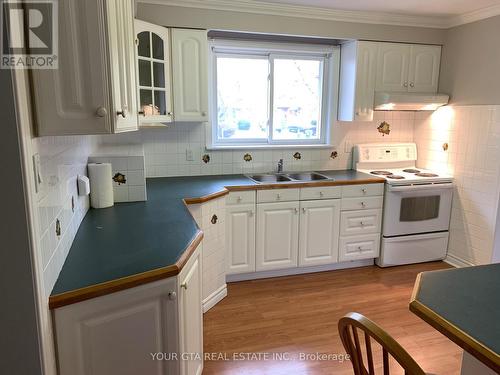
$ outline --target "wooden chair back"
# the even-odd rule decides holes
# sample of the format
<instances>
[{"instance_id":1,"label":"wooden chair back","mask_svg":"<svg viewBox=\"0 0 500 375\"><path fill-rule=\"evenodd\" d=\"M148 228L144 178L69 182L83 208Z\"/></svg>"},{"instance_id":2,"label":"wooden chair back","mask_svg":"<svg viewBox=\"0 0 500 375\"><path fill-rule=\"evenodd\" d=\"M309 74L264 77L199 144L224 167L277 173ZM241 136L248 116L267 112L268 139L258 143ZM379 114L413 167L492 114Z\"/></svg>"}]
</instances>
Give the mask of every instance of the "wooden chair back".
<instances>
[{"instance_id":1,"label":"wooden chair back","mask_svg":"<svg viewBox=\"0 0 500 375\"><path fill-rule=\"evenodd\" d=\"M389 375L390 371L389 354L393 357L405 371L405 375L426 375L422 369L401 345L396 341L386 332L375 323L359 313L351 312L339 320L338 327L341 339L344 347L351 360L355 375L375 375L375 371L371 338L379 343L382 349L383 375ZM367 367L365 366L360 338L357 330L364 332L364 339L366 363Z\"/></svg>"}]
</instances>

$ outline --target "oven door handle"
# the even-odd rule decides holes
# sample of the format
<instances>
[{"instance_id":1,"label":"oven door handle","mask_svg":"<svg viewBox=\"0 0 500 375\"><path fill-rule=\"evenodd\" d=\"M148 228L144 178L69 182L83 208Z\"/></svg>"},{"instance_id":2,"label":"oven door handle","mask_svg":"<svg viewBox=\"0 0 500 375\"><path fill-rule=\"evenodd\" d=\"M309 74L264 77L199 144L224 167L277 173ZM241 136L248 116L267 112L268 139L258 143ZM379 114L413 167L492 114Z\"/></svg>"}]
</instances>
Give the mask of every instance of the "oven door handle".
<instances>
[{"instance_id":1,"label":"oven door handle","mask_svg":"<svg viewBox=\"0 0 500 375\"><path fill-rule=\"evenodd\" d=\"M453 188L453 183L442 183L438 184L427 184L415 185L397 186L389 185L388 188L389 191L397 192L401 192L427 190L436 190L449 189Z\"/></svg>"}]
</instances>

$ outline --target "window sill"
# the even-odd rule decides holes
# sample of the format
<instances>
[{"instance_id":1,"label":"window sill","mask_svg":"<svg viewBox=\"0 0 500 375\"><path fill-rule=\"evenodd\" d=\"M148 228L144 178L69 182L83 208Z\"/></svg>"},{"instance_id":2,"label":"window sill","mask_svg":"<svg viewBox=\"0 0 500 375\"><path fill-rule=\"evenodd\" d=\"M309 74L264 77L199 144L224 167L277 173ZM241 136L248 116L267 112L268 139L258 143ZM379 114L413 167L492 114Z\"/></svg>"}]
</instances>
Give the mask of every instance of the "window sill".
<instances>
[{"instance_id":1,"label":"window sill","mask_svg":"<svg viewBox=\"0 0 500 375\"><path fill-rule=\"evenodd\" d=\"M330 144L315 144L311 145L297 144L296 145L290 144L285 145L273 144L265 144L261 145L206 145L206 150L240 150L263 149L323 149L335 147Z\"/></svg>"}]
</instances>

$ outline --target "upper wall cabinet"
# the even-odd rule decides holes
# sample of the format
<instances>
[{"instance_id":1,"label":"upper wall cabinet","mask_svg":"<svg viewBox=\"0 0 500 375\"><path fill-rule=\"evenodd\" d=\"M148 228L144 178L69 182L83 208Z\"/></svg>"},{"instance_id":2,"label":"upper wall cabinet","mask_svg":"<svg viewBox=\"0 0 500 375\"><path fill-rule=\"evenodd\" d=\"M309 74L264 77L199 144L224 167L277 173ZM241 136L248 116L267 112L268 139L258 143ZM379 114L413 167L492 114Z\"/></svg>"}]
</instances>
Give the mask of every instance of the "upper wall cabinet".
<instances>
[{"instance_id":1,"label":"upper wall cabinet","mask_svg":"<svg viewBox=\"0 0 500 375\"><path fill-rule=\"evenodd\" d=\"M138 120L135 46L134 41L133 0L110 0L105 2L98 0L66 0L58 2L59 34L58 69L32 70L32 86L38 135L105 134L136 130L138 126Z\"/></svg>"},{"instance_id":2,"label":"upper wall cabinet","mask_svg":"<svg viewBox=\"0 0 500 375\"><path fill-rule=\"evenodd\" d=\"M135 23L138 63L139 115L140 124L161 122L162 123L173 121L172 88L172 84L170 76L170 46L169 29L136 19Z\"/></svg>"},{"instance_id":3,"label":"upper wall cabinet","mask_svg":"<svg viewBox=\"0 0 500 375\"><path fill-rule=\"evenodd\" d=\"M145 125L149 123L184 122L193 122L208 121L208 73L207 34L206 30L179 29L173 28L169 29L136 19L138 67L139 73L140 124Z\"/></svg>"},{"instance_id":4,"label":"upper wall cabinet","mask_svg":"<svg viewBox=\"0 0 500 375\"><path fill-rule=\"evenodd\" d=\"M438 88L438 83L440 66L441 50L441 46L423 45L412 45L411 49L408 82L409 82L408 92L415 92L436 93Z\"/></svg>"},{"instance_id":5,"label":"upper wall cabinet","mask_svg":"<svg viewBox=\"0 0 500 375\"><path fill-rule=\"evenodd\" d=\"M411 45L396 43L379 43L377 66L376 91L401 92L418 92L433 93L437 92L440 63L441 50L441 46L419 45Z\"/></svg>"},{"instance_id":6,"label":"upper wall cabinet","mask_svg":"<svg viewBox=\"0 0 500 375\"><path fill-rule=\"evenodd\" d=\"M404 92L437 93L440 65L441 47L433 45L414 45L399 43L391 43L355 41L346 43L341 46L341 64L338 121L373 121L374 92Z\"/></svg>"},{"instance_id":7,"label":"upper wall cabinet","mask_svg":"<svg viewBox=\"0 0 500 375\"><path fill-rule=\"evenodd\" d=\"M341 62L339 107L338 118L341 121L373 121L373 110L375 81L377 57L377 43L359 41L354 41L342 45L341 52Z\"/></svg>"},{"instance_id":8,"label":"upper wall cabinet","mask_svg":"<svg viewBox=\"0 0 500 375\"><path fill-rule=\"evenodd\" d=\"M180 29L171 29L172 35L172 69L173 75L174 117L175 121L207 121L208 117L208 55L207 34L206 30Z\"/></svg>"}]
</instances>

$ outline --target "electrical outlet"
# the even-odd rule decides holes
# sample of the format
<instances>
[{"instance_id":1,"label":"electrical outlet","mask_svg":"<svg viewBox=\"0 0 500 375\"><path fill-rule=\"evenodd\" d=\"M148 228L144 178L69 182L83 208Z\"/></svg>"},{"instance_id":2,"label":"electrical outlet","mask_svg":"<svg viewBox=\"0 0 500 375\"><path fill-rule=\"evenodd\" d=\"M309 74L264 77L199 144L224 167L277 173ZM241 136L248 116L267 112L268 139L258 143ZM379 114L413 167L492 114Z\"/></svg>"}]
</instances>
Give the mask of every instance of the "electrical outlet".
<instances>
[{"instance_id":1,"label":"electrical outlet","mask_svg":"<svg viewBox=\"0 0 500 375\"><path fill-rule=\"evenodd\" d=\"M192 161L194 160L193 151L190 149L186 149L186 161Z\"/></svg>"}]
</instances>

